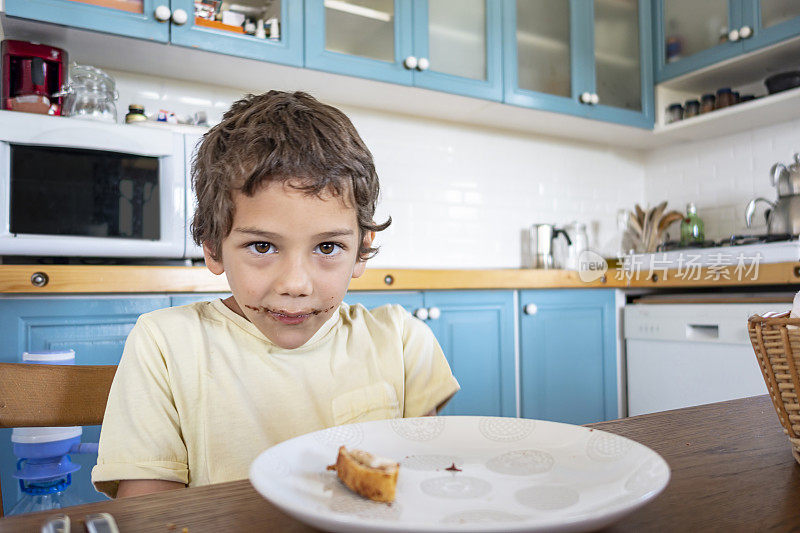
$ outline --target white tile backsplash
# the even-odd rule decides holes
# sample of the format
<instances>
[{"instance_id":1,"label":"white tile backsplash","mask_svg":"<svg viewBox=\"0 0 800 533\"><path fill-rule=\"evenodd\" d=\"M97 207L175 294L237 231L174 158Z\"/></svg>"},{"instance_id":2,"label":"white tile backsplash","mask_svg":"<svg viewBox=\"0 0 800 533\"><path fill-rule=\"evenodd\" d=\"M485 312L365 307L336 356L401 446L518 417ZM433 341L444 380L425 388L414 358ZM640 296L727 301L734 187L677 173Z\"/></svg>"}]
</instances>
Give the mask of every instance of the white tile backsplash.
<instances>
[{"instance_id":1,"label":"white tile backsplash","mask_svg":"<svg viewBox=\"0 0 800 533\"><path fill-rule=\"evenodd\" d=\"M775 162L791 163L794 152L800 152L800 119L787 122L699 142L684 143L650 151L645 154L645 201L652 205L667 198L671 208L683 210L688 202L694 202L705 224L706 238L711 239L722 239L734 234L766 232L763 206L759 206L754 217L753 227L747 229L744 219L745 206L753 197L762 196L773 202L777 193L770 183L769 171Z\"/></svg>"}]
</instances>

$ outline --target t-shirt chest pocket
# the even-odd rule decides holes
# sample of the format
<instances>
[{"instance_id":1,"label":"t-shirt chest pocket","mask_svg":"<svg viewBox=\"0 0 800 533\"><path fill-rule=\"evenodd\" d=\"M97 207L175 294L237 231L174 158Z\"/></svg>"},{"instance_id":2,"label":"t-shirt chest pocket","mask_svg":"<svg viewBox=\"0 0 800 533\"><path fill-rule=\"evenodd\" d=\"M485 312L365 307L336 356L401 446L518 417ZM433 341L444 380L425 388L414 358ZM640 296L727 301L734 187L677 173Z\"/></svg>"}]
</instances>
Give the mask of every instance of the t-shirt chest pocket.
<instances>
[{"instance_id":1,"label":"t-shirt chest pocket","mask_svg":"<svg viewBox=\"0 0 800 533\"><path fill-rule=\"evenodd\" d=\"M332 408L334 424L339 425L358 422L396 418L400 416L400 406L395 389L388 382L382 381L366 386L351 390L334 398L332 402Z\"/></svg>"}]
</instances>

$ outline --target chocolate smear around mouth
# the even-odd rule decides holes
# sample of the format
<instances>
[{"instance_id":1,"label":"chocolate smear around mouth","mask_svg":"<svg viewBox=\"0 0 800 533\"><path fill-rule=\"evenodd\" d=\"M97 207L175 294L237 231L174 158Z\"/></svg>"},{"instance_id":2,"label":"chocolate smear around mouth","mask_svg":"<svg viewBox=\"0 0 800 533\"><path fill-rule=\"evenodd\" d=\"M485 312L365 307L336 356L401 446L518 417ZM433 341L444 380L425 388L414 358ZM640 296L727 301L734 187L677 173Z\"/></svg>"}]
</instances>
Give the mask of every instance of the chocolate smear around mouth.
<instances>
[{"instance_id":1,"label":"chocolate smear around mouth","mask_svg":"<svg viewBox=\"0 0 800 533\"><path fill-rule=\"evenodd\" d=\"M265 313L270 312L278 314L283 314L278 311L274 311L266 307L262 306L257 306L245 305L245 307L253 311L261 313ZM325 309L318 309L298 316L302 316L307 315L310 316L328 312L337 306L333 305Z\"/></svg>"}]
</instances>

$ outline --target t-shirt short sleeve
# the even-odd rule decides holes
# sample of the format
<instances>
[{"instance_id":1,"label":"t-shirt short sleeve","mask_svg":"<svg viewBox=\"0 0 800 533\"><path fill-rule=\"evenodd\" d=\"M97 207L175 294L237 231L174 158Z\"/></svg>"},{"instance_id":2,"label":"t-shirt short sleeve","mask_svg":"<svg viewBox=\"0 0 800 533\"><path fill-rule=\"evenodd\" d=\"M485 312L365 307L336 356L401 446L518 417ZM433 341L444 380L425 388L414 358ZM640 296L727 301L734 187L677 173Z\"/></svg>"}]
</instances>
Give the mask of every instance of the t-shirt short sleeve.
<instances>
[{"instance_id":1,"label":"t-shirt short sleeve","mask_svg":"<svg viewBox=\"0 0 800 533\"><path fill-rule=\"evenodd\" d=\"M461 388L453 375L445 356L433 333L427 325L400 307L399 309L403 326L403 353L405 372L404 417L424 416L433 410L440 408Z\"/></svg>"},{"instance_id":2,"label":"t-shirt short sleeve","mask_svg":"<svg viewBox=\"0 0 800 533\"><path fill-rule=\"evenodd\" d=\"M115 498L120 480L151 479L180 482L185 484L189 483L187 450L181 435L180 422L170 388L168 366L161 349L144 319L140 317L128 336L118 368L111 387L100 436L98 460L92 471L92 481L96 489Z\"/></svg>"}]
</instances>

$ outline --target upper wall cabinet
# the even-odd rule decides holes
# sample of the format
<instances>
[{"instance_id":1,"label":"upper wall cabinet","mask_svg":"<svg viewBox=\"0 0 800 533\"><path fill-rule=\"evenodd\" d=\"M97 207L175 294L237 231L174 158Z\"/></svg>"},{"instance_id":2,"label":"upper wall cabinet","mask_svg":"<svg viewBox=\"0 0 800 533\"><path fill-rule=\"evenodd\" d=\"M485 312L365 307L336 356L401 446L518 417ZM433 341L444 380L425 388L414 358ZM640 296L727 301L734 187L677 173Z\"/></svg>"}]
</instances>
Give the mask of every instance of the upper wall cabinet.
<instances>
[{"instance_id":1,"label":"upper wall cabinet","mask_svg":"<svg viewBox=\"0 0 800 533\"><path fill-rule=\"evenodd\" d=\"M235 5L236 11L232 18L223 22L206 18L209 14L196 7L194 0L6 0L6 13L11 16L26 18L76 27L202 49L208 51L298 66L302 66L302 3L291 0L242 0ZM254 36L245 32L237 17L250 19L256 31ZM274 24L257 23L263 21L276 20Z\"/></svg>"},{"instance_id":2,"label":"upper wall cabinet","mask_svg":"<svg viewBox=\"0 0 800 533\"><path fill-rule=\"evenodd\" d=\"M661 82L772 44L800 34L800 3L796 0L704 0L700 2L693 0L656 0L654 21L656 82Z\"/></svg>"},{"instance_id":3,"label":"upper wall cabinet","mask_svg":"<svg viewBox=\"0 0 800 533\"><path fill-rule=\"evenodd\" d=\"M321 70L499 101L502 97L501 50L501 0L305 0L305 66Z\"/></svg>"},{"instance_id":4,"label":"upper wall cabinet","mask_svg":"<svg viewBox=\"0 0 800 533\"><path fill-rule=\"evenodd\" d=\"M548 0L503 0L504 72L505 101L512 104L570 114L650 129L654 123L651 39L651 13L649 0L574 0L555 2Z\"/></svg>"}]
</instances>

